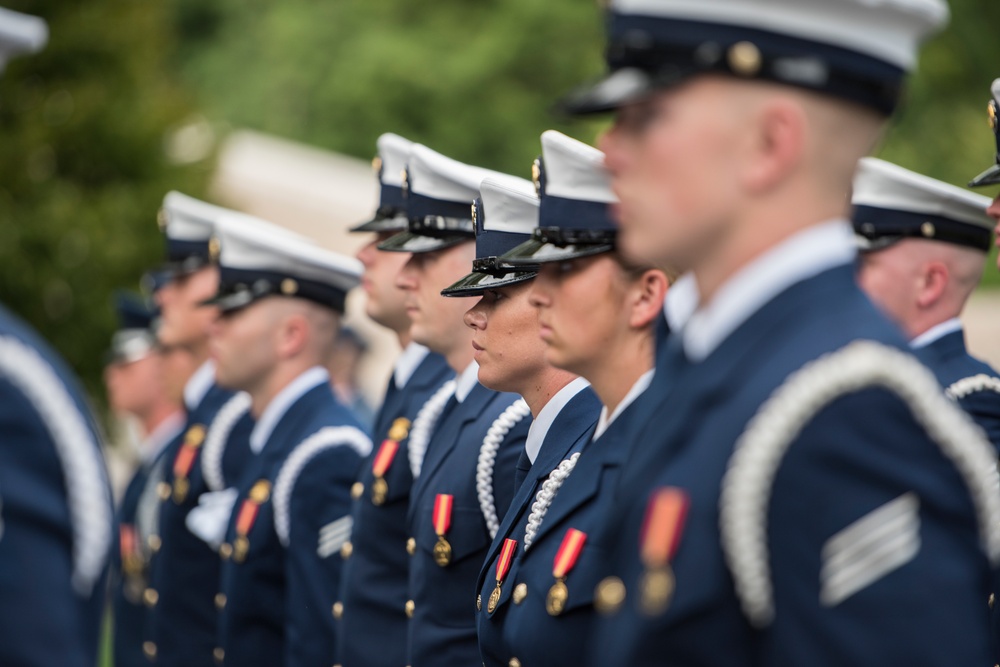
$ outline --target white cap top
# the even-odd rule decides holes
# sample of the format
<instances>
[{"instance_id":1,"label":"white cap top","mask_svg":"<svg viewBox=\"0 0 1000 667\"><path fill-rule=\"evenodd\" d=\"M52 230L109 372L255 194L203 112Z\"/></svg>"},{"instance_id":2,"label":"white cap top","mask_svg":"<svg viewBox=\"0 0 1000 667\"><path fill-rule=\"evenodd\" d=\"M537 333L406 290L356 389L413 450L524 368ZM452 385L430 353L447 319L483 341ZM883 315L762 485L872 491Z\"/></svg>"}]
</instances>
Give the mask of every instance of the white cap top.
<instances>
[{"instance_id":1,"label":"white cap top","mask_svg":"<svg viewBox=\"0 0 1000 667\"><path fill-rule=\"evenodd\" d=\"M541 135L542 150L545 173L545 194L562 198L605 203L614 203L618 201L611 188L611 177L604 165L604 154L599 150L554 130L548 130Z\"/></svg>"},{"instance_id":2,"label":"white cap top","mask_svg":"<svg viewBox=\"0 0 1000 667\"><path fill-rule=\"evenodd\" d=\"M496 231L530 235L538 225L539 200L535 193L532 183L523 179L509 180L502 182L487 178L481 184L480 189L485 218L483 226L486 231Z\"/></svg>"},{"instance_id":3,"label":"white cap top","mask_svg":"<svg viewBox=\"0 0 1000 667\"><path fill-rule=\"evenodd\" d=\"M170 191L164 198L160 221L161 229L169 239L181 241L208 241L212 236L215 225L219 218L233 212L228 209L213 205L175 191Z\"/></svg>"},{"instance_id":4,"label":"white cap top","mask_svg":"<svg viewBox=\"0 0 1000 667\"><path fill-rule=\"evenodd\" d=\"M914 69L920 43L947 23L949 16L948 5L942 0L756 0L752 2L745 0L613 0L612 7L618 13L665 17L750 27L832 45L869 55L894 64L905 70Z\"/></svg>"},{"instance_id":5,"label":"white cap top","mask_svg":"<svg viewBox=\"0 0 1000 667\"><path fill-rule=\"evenodd\" d=\"M991 91L994 98L996 100L1000 103L1000 78L998 78L993 81L991 88Z\"/></svg>"},{"instance_id":6,"label":"white cap top","mask_svg":"<svg viewBox=\"0 0 1000 667\"><path fill-rule=\"evenodd\" d=\"M991 202L989 198L911 171L894 164L875 158L862 158L854 179L852 202L855 206L866 206L942 217L947 219L979 226L992 230L994 222L985 212Z\"/></svg>"},{"instance_id":7,"label":"white cap top","mask_svg":"<svg viewBox=\"0 0 1000 667\"><path fill-rule=\"evenodd\" d=\"M219 263L223 270L232 269L247 271L272 272L296 277L335 287L344 291L349 290L359 284L363 269L361 263L356 259L320 248L311 240L269 222L240 213L228 212L216 221L216 235L220 243Z\"/></svg>"},{"instance_id":8,"label":"white cap top","mask_svg":"<svg viewBox=\"0 0 1000 667\"><path fill-rule=\"evenodd\" d=\"M381 180L385 184L398 187L402 187L402 174L407 164L414 143L398 135L391 133L384 133L376 140L377 151L382 163Z\"/></svg>"},{"instance_id":9,"label":"white cap top","mask_svg":"<svg viewBox=\"0 0 1000 667\"><path fill-rule=\"evenodd\" d=\"M519 180L509 175L483 168L472 166L447 157L425 146L417 144L413 146L408 165L409 185L411 192L434 199L472 204L473 200L479 196L479 185L487 178L501 182L509 182Z\"/></svg>"},{"instance_id":10,"label":"white cap top","mask_svg":"<svg viewBox=\"0 0 1000 667\"><path fill-rule=\"evenodd\" d=\"M17 12L0 7L0 70L2 70L8 60L12 57L21 54L39 52L47 43L49 34L46 22L41 18Z\"/></svg>"}]
</instances>

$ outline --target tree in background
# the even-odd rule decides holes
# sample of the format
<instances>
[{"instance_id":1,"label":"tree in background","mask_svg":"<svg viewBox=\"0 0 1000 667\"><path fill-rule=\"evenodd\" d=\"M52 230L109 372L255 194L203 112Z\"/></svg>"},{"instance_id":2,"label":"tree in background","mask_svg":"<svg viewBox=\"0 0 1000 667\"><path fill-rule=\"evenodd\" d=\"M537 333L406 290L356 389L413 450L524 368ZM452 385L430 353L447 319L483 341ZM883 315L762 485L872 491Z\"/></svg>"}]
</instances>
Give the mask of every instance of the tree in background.
<instances>
[{"instance_id":1,"label":"tree in background","mask_svg":"<svg viewBox=\"0 0 1000 667\"><path fill-rule=\"evenodd\" d=\"M170 70L175 24L170 3L123 0L6 0L2 5L47 19L50 31L49 44L42 53L14 61L0 82L0 300L38 329L64 355L94 395L99 395L100 373L114 318L109 298L114 287L137 287L140 275L161 260L161 242L155 219L163 194L172 187L197 193L207 177L207 166L180 166L168 160L164 143L192 112L192 99Z\"/></svg>"}]
</instances>

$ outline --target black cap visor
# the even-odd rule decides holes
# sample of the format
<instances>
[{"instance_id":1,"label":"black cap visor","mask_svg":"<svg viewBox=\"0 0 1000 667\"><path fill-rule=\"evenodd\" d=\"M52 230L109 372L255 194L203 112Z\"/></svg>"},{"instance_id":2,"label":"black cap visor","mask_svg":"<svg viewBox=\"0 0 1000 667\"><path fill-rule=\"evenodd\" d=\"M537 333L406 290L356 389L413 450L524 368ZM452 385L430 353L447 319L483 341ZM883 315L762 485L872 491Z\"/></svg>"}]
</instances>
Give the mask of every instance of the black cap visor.
<instances>
[{"instance_id":1,"label":"black cap visor","mask_svg":"<svg viewBox=\"0 0 1000 667\"><path fill-rule=\"evenodd\" d=\"M1000 184L1000 164L995 164L968 183L969 187L979 187Z\"/></svg>"}]
</instances>

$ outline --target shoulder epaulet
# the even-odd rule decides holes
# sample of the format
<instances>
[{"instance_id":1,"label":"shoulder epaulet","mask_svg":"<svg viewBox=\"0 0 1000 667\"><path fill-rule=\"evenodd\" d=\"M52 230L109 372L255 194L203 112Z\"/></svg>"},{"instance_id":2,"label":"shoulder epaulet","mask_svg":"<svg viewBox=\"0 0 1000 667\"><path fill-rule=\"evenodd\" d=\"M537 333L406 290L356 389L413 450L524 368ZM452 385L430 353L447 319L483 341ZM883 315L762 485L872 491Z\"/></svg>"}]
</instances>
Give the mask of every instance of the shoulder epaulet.
<instances>
[{"instance_id":1,"label":"shoulder epaulet","mask_svg":"<svg viewBox=\"0 0 1000 667\"><path fill-rule=\"evenodd\" d=\"M950 398L957 400L961 399L973 393L984 391L991 391L1000 393L1000 379L986 374L979 374L960 379L949 386L945 391L946 395Z\"/></svg>"},{"instance_id":2,"label":"shoulder epaulet","mask_svg":"<svg viewBox=\"0 0 1000 667\"><path fill-rule=\"evenodd\" d=\"M287 547L289 543L289 509L292 490L300 474L308 462L321 452L327 449L344 446L352 447L362 457L368 456L372 449L371 440L359 429L349 426L326 427L305 439L293 449L282 466L276 478L273 495L273 501L276 532L282 544Z\"/></svg>"},{"instance_id":3,"label":"shoulder epaulet","mask_svg":"<svg viewBox=\"0 0 1000 667\"><path fill-rule=\"evenodd\" d=\"M493 472L499 447L510 430L526 416L530 414L530 410L524 399L518 399L504 410L489 428L481 446L477 464L476 479L477 496L491 539L495 537L499 529L499 522L493 490Z\"/></svg>"},{"instance_id":4,"label":"shoulder epaulet","mask_svg":"<svg viewBox=\"0 0 1000 667\"><path fill-rule=\"evenodd\" d=\"M222 465L223 457L228 440L234 426L249 410L251 406L251 397L245 392L239 392L227 401L225 405L220 409L208 429L201 457L202 472L207 485L210 491L220 491L226 488Z\"/></svg>"},{"instance_id":5,"label":"shoulder epaulet","mask_svg":"<svg viewBox=\"0 0 1000 667\"><path fill-rule=\"evenodd\" d=\"M887 390L900 398L947 459L956 467L969 490L976 511L982 548L994 565L1000 562L1000 497L995 492L997 481L994 450L964 412L944 396L932 374L910 355L874 341L858 341L805 365L790 376L759 409L737 442L722 484L720 503L721 542L744 613L755 627L769 626L775 612L767 540L767 518L772 484L785 454L803 429L821 410L842 396L873 386Z\"/></svg>"},{"instance_id":6,"label":"shoulder epaulet","mask_svg":"<svg viewBox=\"0 0 1000 667\"><path fill-rule=\"evenodd\" d=\"M449 380L436 391L421 408L414 420L407 447L408 451L408 457L413 478L417 479L421 471L423 460L431 435L443 409L456 390L458 383L454 380Z\"/></svg>"},{"instance_id":7,"label":"shoulder epaulet","mask_svg":"<svg viewBox=\"0 0 1000 667\"><path fill-rule=\"evenodd\" d=\"M32 347L13 337L0 336L0 378L6 378L33 406L52 439L63 473L72 528L72 583L78 594L89 595L102 575L111 539L112 509L103 462L96 437L62 381L49 363Z\"/></svg>"}]
</instances>

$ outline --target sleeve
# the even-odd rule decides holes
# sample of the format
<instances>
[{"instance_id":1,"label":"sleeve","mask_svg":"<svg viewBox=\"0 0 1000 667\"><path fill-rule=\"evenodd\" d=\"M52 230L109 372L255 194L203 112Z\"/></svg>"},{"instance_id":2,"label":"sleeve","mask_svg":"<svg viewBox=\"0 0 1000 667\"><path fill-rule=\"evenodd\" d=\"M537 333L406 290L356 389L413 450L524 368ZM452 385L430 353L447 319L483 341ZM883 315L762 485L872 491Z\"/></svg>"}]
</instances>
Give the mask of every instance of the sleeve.
<instances>
[{"instance_id":1,"label":"sleeve","mask_svg":"<svg viewBox=\"0 0 1000 667\"><path fill-rule=\"evenodd\" d=\"M791 444L776 474L766 512L767 541L774 595L774 617L763 633L761 663L776 667L798 665L871 667L889 665L990 664L987 602L992 571L982 548L973 491L954 462L916 421L909 408L898 396L881 389L867 389L835 400L809 422Z\"/></svg>"},{"instance_id":2,"label":"sleeve","mask_svg":"<svg viewBox=\"0 0 1000 667\"><path fill-rule=\"evenodd\" d=\"M335 623L331 608L337 599L343 562L340 549L349 538L352 523L350 489L360 470L361 457L353 447L337 446L320 451L305 467L293 485L289 506L289 540L286 559L287 594L286 603L286 650L285 663L286 667L301 667L332 663L335 655Z\"/></svg>"}]
</instances>

